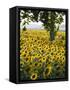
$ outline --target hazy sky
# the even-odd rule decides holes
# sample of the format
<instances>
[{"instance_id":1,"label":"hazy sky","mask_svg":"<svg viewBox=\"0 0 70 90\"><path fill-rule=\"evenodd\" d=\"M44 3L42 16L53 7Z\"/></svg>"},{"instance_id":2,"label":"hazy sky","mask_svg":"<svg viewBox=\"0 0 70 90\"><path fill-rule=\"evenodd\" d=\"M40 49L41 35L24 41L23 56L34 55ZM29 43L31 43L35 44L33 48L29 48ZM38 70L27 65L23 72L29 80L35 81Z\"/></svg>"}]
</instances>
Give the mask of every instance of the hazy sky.
<instances>
[{"instance_id":1,"label":"hazy sky","mask_svg":"<svg viewBox=\"0 0 70 90\"><path fill-rule=\"evenodd\" d=\"M38 21L40 22L32 22L28 25L25 27L32 29L44 29L43 24L42 26L42 22Z\"/></svg>"}]
</instances>

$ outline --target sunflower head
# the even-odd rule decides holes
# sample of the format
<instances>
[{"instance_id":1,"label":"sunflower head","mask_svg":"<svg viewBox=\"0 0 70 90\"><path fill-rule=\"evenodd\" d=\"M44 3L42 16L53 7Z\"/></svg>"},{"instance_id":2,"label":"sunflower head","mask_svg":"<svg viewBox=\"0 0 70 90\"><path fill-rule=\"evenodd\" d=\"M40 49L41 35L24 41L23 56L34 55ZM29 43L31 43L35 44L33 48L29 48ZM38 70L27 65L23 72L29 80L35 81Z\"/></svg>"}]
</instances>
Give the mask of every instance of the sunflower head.
<instances>
[{"instance_id":1,"label":"sunflower head","mask_svg":"<svg viewBox=\"0 0 70 90\"><path fill-rule=\"evenodd\" d=\"M37 73L32 73L30 79L32 80L36 80L37 78Z\"/></svg>"},{"instance_id":2,"label":"sunflower head","mask_svg":"<svg viewBox=\"0 0 70 90\"><path fill-rule=\"evenodd\" d=\"M49 64L48 64L43 73L44 78L48 78L50 75L52 71L52 66Z\"/></svg>"}]
</instances>

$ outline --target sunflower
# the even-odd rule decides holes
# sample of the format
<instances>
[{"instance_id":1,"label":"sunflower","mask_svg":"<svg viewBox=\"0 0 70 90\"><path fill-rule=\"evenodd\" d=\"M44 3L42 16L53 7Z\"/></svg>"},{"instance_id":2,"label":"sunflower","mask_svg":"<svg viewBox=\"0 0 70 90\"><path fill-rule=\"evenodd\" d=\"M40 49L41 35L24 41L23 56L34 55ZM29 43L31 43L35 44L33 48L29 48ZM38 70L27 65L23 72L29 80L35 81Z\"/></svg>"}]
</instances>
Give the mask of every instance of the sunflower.
<instances>
[{"instance_id":1,"label":"sunflower","mask_svg":"<svg viewBox=\"0 0 70 90\"><path fill-rule=\"evenodd\" d=\"M38 77L37 73L32 73L30 79L32 80L36 80Z\"/></svg>"},{"instance_id":2,"label":"sunflower","mask_svg":"<svg viewBox=\"0 0 70 90\"><path fill-rule=\"evenodd\" d=\"M31 62L33 62L34 58L34 56L31 56Z\"/></svg>"},{"instance_id":3,"label":"sunflower","mask_svg":"<svg viewBox=\"0 0 70 90\"><path fill-rule=\"evenodd\" d=\"M65 61L66 60L64 54L65 56L65 47L63 43L64 41L65 43L64 39L61 43L61 40L57 39L56 38L53 42L52 40L52 44L49 40L50 36L50 34L47 30L47 33L44 29L43 31L37 30L38 31L34 30L26 30L25 32L21 31L23 32L20 32L20 71L24 72L22 70L25 66L25 71L27 72L29 77L30 77L31 80L35 80L39 78L37 77L41 75L39 74L42 74L42 78L46 78L44 79L51 77L53 72L52 73L53 67L52 68L53 64L53 63L57 62L57 63L60 68L60 70L63 70L64 69ZM59 32L58 31L57 36L59 36L61 32ZM42 71L41 73L39 72Z\"/></svg>"},{"instance_id":4,"label":"sunflower","mask_svg":"<svg viewBox=\"0 0 70 90\"><path fill-rule=\"evenodd\" d=\"M65 64L65 60L66 60L65 56L62 56L60 61L63 66Z\"/></svg>"},{"instance_id":5,"label":"sunflower","mask_svg":"<svg viewBox=\"0 0 70 90\"><path fill-rule=\"evenodd\" d=\"M24 50L20 55L20 57L26 57L26 52Z\"/></svg>"},{"instance_id":6,"label":"sunflower","mask_svg":"<svg viewBox=\"0 0 70 90\"><path fill-rule=\"evenodd\" d=\"M44 62L46 62L46 57L42 57L41 61Z\"/></svg>"},{"instance_id":7,"label":"sunflower","mask_svg":"<svg viewBox=\"0 0 70 90\"><path fill-rule=\"evenodd\" d=\"M50 61L55 60L55 55L53 55L49 58L52 60Z\"/></svg>"},{"instance_id":8,"label":"sunflower","mask_svg":"<svg viewBox=\"0 0 70 90\"><path fill-rule=\"evenodd\" d=\"M38 64L38 62L34 62L33 65L33 67L37 68Z\"/></svg>"},{"instance_id":9,"label":"sunflower","mask_svg":"<svg viewBox=\"0 0 70 90\"><path fill-rule=\"evenodd\" d=\"M55 50L54 46L52 49L51 47L51 51L54 52Z\"/></svg>"},{"instance_id":10,"label":"sunflower","mask_svg":"<svg viewBox=\"0 0 70 90\"><path fill-rule=\"evenodd\" d=\"M40 61L38 64L38 67L42 67L42 63Z\"/></svg>"},{"instance_id":11,"label":"sunflower","mask_svg":"<svg viewBox=\"0 0 70 90\"><path fill-rule=\"evenodd\" d=\"M24 64L24 60L20 60L20 64L22 68Z\"/></svg>"},{"instance_id":12,"label":"sunflower","mask_svg":"<svg viewBox=\"0 0 70 90\"><path fill-rule=\"evenodd\" d=\"M52 67L51 64L48 64L43 73L44 78L48 78L52 71Z\"/></svg>"},{"instance_id":13,"label":"sunflower","mask_svg":"<svg viewBox=\"0 0 70 90\"><path fill-rule=\"evenodd\" d=\"M65 50L63 49L61 49L61 53L65 53Z\"/></svg>"}]
</instances>

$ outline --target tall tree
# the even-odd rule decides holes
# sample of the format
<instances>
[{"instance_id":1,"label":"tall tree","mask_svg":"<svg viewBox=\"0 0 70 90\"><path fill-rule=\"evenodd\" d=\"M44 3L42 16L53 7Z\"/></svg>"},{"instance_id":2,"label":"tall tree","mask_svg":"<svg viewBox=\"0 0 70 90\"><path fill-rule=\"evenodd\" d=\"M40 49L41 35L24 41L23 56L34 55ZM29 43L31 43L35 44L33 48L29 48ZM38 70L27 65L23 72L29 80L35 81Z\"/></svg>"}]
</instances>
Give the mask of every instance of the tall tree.
<instances>
[{"instance_id":1,"label":"tall tree","mask_svg":"<svg viewBox=\"0 0 70 90\"><path fill-rule=\"evenodd\" d=\"M45 12L45 11L40 15L40 19L42 23L43 21L43 25L45 29L50 31L50 39L51 41L55 39L55 35L56 33L59 29L60 24L63 22L63 17L64 13L62 12L48 11Z\"/></svg>"},{"instance_id":2,"label":"tall tree","mask_svg":"<svg viewBox=\"0 0 70 90\"><path fill-rule=\"evenodd\" d=\"M59 29L60 24L63 22L63 18L64 12L52 11L48 11L34 10L25 10L21 13L22 15L21 16L21 20L24 19L23 26L25 27L22 29L26 29L26 24L30 24L28 23L32 21L35 22L41 21L42 22L45 29L49 31L50 31L50 39L52 42L55 38L55 35L56 33Z\"/></svg>"}]
</instances>

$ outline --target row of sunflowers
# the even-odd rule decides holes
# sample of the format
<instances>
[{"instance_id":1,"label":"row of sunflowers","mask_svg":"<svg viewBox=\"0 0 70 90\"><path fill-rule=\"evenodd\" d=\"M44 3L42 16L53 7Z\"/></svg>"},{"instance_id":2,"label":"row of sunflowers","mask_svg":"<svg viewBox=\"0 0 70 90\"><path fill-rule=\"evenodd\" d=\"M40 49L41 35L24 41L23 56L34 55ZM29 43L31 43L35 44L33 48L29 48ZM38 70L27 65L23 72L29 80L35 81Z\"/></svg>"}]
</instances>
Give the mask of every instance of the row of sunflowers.
<instances>
[{"instance_id":1,"label":"row of sunflowers","mask_svg":"<svg viewBox=\"0 0 70 90\"><path fill-rule=\"evenodd\" d=\"M65 32L57 32L57 34L54 41L50 42L52 41L49 41L50 36L49 31L43 30L30 30L22 31L21 29L20 34L20 79L23 80L33 80L48 79L63 78L65 77L65 61L66 63L65 54Z\"/></svg>"}]
</instances>

